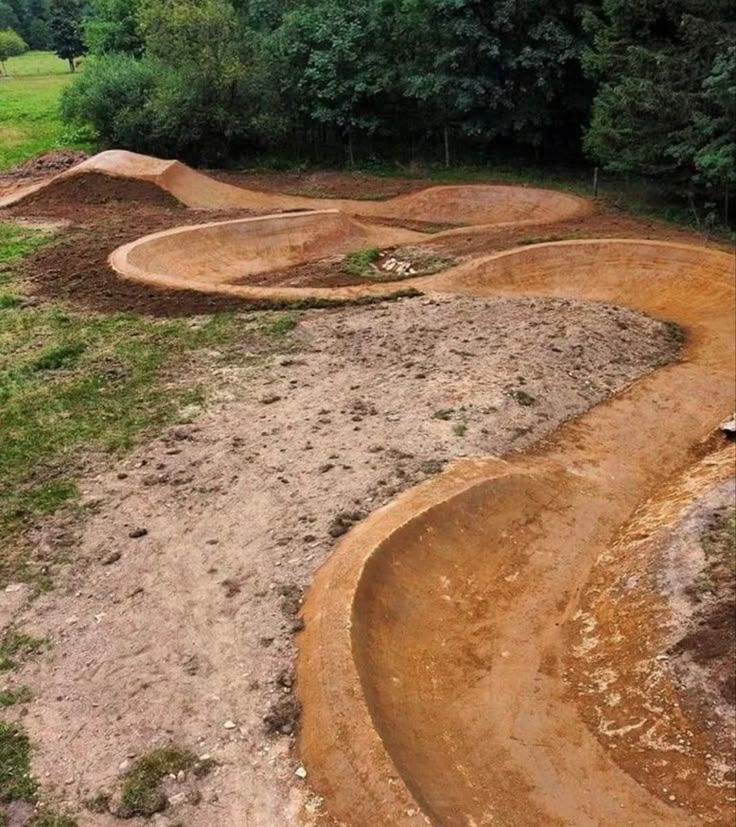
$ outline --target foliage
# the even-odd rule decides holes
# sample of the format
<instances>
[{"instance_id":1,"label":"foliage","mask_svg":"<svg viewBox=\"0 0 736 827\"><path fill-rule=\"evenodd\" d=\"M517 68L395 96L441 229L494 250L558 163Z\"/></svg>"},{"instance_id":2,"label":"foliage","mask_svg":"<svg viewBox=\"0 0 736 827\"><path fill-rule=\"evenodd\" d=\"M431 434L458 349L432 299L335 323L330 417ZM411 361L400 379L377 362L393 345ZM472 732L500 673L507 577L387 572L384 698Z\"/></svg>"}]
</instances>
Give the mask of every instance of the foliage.
<instances>
[{"instance_id":1,"label":"foliage","mask_svg":"<svg viewBox=\"0 0 736 827\"><path fill-rule=\"evenodd\" d=\"M28 50L28 46L16 32L10 29L0 31L0 63L3 73L6 73L5 62L11 57L15 57L24 53Z\"/></svg>"},{"instance_id":2,"label":"foliage","mask_svg":"<svg viewBox=\"0 0 736 827\"><path fill-rule=\"evenodd\" d=\"M49 29L50 45L59 57L67 61L71 72L75 72L75 60L87 52L83 37L82 25L84 10L84 0L51 0L50 11Z\"/></svg>"},{"instance_id":3,"label":"foliage","mask_svg":"<svg viewBox=\"0 0 736 827\"><path fill-rule=\"evenodd\" d=\"M143 44L139 31L137 16L140 8L140 0L90 0L91 15L85 24L84 32L86 44L91 52L98 55L117 53L124 53L140 56L143 50Z\"/></svg>"},{"instance_id":4,"label":"foliage","mask_svg":"<svg viewBox=\"0 0 736 827\"><path fill-rule=\"evenodd\" d=\"M76 82L67 89L62 97L62 115L68 122L93 124L97 133L103 136L106 142L114 146L125 146L133 150L146 153L156 153L157 145L151 133L152 121L150 98L156 75L156 69L153 61L140 59L124 54L113 54L90 62Z\"/></svg>"},{"instance_id":5,"label":"foliage","mask_svg":"<svg viewBox=\"0 0 736 827\"><path fill-rule=\"evenodd\" d=\"M590 155L614 171L666 176L674 185L688 190L700 183L724 188L734 180L734 145L732 129L736 104L736 52L731 44L736 34L736 9L729 0L655 0L633 3L628 0L603 0L599 14L589 12L585 24L592 37L592 45L585 55L586 71L599 83L585 144Z\"/></svg>"}]
</instances>

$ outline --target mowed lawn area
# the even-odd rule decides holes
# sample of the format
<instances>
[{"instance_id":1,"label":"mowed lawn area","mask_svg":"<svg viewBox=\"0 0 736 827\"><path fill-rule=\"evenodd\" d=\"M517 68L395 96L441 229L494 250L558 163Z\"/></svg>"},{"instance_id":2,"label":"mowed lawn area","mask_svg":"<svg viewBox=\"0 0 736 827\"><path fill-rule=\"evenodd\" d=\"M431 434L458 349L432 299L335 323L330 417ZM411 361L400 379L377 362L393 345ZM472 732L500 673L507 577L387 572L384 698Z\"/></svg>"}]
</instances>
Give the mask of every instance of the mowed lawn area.
<instances>
[{"instance_id":1,"label":"mowed lawn area","mask_svg":"<svg viewBox=\"0 0 736 827\"><path fill-rule=\"evenodd\" d=\"M0 76L0 170L16 165L45 150L57 148L90 149L83 137L66 128L61 121L59 108L61 92L72 77L67 63L49 52L32 51L18 57L10 58L6 63L7 76Z\"/></svg>"}]
</instances>

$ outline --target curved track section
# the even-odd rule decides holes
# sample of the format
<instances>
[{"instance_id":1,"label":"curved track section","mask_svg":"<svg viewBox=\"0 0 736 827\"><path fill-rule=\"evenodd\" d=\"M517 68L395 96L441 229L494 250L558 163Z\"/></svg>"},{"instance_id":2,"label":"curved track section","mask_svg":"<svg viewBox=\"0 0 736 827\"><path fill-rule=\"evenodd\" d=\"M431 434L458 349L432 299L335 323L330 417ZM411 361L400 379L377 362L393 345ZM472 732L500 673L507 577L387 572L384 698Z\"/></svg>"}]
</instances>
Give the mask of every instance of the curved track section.
<instances>
[{"instance_id":1,"label":"curved track section","mask_svg":"<svg viewBox=\"0 0 736 827\"><path fill-rule=\"evenodd\" d=\"M298 685L305 712L300 747L311 781L331 816L353 827L463 826L679 827L729 823L732 805L725 790L711 787L706 795L672 801L665 790L647 789L590 730L565 685L566 633L595 560L613 543L640 504L656 494L672 475L695 461L704 441L734 404L734 259L727 254L691 246L632 240L594 240L538 245L488 257L433 278L434 289L480 296L562 296L619 303L685 326L689 339L680 362L655 371L615 397L562 428L532 452L498 460L467 460L394 501L354 528L319 572L305 604L306 629L300 646ZM693 783L708 786L701 766L685 752L680 757Z\"/></svg>"},{"instance_id":2,"label":"curved track section","mask_svg":"<svg viewBox=\"0 0 736 827\"><path fill-rule=\"evenodd\" d=\"M48 180L19 189L0 199L0 208L20 204L29 197L42 193L44 188L90 174L140 181L156 186L191 209L254 209L267 211L321 209L338 209L348 215L419 221L431 223L465 225L482 225L535 224L562 221L590 211L591 206L588 200L566 193L529 187L474 185L433 187L386 201L331 199L317 199L256 191L227 184L196 171L177 161L161 159L120 150L110 150L98 154Z\"/></svg>"},{"instance_id":3,"label":"curved track section","mask_svg":"<svg viewBox=\"0 0 736 827\"><path fill-rule=\"evenodd\" d=\"M389 293L400 288L401 284L387 283L354 287L316 289L288 288L263 288L233 283L242 277L312 261L366 247L412 243L425 238L421 234L400 228L363 224L335 209L274 215L176 228L147 236L115 250L109 258L111 266L121 277L169 289L188 289L248 298L291 299L305 296L333 299L373 293L377 295Z\"/></svg>"}]
</instances>

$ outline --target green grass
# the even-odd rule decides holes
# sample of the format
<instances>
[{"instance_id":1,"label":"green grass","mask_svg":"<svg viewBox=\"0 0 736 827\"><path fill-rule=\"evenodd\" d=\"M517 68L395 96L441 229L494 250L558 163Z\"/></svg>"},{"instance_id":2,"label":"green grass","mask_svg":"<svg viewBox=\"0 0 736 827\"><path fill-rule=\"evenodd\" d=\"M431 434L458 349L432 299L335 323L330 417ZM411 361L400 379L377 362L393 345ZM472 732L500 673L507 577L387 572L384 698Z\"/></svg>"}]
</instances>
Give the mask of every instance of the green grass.
<instances>
[{"instance_id":1,"label":"green grass","mask_svg":"<svg viewBox=\"0 0 736 827\"><path fill-rule=\"evenodd\" d=\"M76 478L83 452L119 454L132 448L140 439L178 418L184 407L203 402L203 388L177 371L197 351L237 345L237 333L261 336L266 349L271 338L285 339L298 323L298 314L221 314L202 319L153 320L127 313L105 315L71 312L57 305L26 306L15 271L22 259L43 244L56 243L51 236L10 224L0 224L0 434L0 543L5 545L0 563L0 586L12 579L36 580L37 575L22 552L7 541L19 527L76 499Z\"/></svg>"},{"instance_id":2,"label":"green grass","mask_svg":"<svg viewBox=\"0 0 736 827\"><path fill-rule=\"evenodd\" d=\"M45 640L11 630L6 632L0 642L0 672L14 669L28 658L39 653L46 644Z\"/></svg>"},{"instance_id":3,"label":"green grass","mask_svg":"<svg viewBox=\"0 0 736 827\"><path fill-rule=\"evenodd\" d=\"M33 695L30 689L26 686L19 686L19 687L0 690L0 706L7 708L17 705L29 703L33 699Z\"/></svg>"},{"instance_id":4,"label":"green grass","mask_svg":"<svg viewBox=\"0 0 736 827\"><path fill-rule=\"evenodd\" d=\"M71 75L67 61L60 59L55 53L48 51L29 51L22 55L9 58L6 62L6 69L9 77L13 78L55 75Z\"/></svg>"},{"instance_id":5,"label":"green grass","mask_svg":"<svg viewBox=\"0 0 736 827\"><path fill-rule=\"evenodd\" d=\"M38 790L38 783L31 773L30 744L26 733L20 725L0 721L0 824L6 824L7 814L2 806L18 800L35 804ZM28 824L28 827L77 827L76 821L66 816L56 814L44 808L42 812L36 814Z\"/></svg>"},{"instance_id":6,"label":"green grass","mask_svg":"<svg viewBox=\"0 0 736 827\"><path fill-rule=\"evenodd\" d=\"M30 52L16 58L10 58L6 64L9 77L0 77L0 170L22 162L42 151L57 148L72 148L88 150L92 148L86 137L65 128L61 121L59 108L61 92L72 77L65 63L49 52Z\"/></svg>"},{"instance_id":7,"label":"green grass","mask_svg":"<svg viewBox=\"0 0 736 827\"><path fill-rule=\"evenodd\" d=\"M380 256L380 250L376 247L371 247L351 252L345 255L342 262L342 267L343 271L349 274L359 276L364 276L367 272L371 272L371 265L375 263Z\"/></svg>"},{"instance_id":8,"label":"green grass","mask_svg":"<svg viewBox=\"0 0 736 827\"><path fill-rule=\"evenodd\" d=\"M37 789L37 783L31 774L30 761L30 744L27 736L22 728L15 724L0 721L0 802L6 803L17 800L34 801Z\"/></svg>"},{"instance_id":9,"label":"green grass","mask_svg":"<svg viewBox=\"0 0 736 827\"><path fill-rule=\"evenodd\" d=\"M150 816L165 808L166 801L160 789L161 782L169 775L194 768L198 760L191 751L172 746L167 746L153 751L137 760L124 778L121 791L122 816L126 818L137 816Z\"/></svg>"}]
</instances>

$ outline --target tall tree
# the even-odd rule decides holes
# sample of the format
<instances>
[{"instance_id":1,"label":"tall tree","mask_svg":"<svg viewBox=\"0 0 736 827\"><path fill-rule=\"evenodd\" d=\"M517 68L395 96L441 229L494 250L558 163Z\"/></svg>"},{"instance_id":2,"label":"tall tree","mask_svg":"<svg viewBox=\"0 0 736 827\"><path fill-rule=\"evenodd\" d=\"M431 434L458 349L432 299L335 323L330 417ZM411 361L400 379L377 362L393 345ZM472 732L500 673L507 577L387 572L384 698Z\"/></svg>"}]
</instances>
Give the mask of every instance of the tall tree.
<instances>
[{"instance_id":1,"label":"tall tree","mask_svg":"<svg viewBox=\"0 0 736 827\"><path fill-rule=\"evenodd\" d=\"M83 26L84 4L83 0L51 0L49 30L51 47L61 59L67 60L71 72L75 71L75 60L86 52L83 36Z\"/></svg>"},{"instance_id":2,"label":"tall tree","mask_svg":"<svg viewBox=\"0 0 736 827\"><path fill-rule=\"evenodd\" d=\"M90 51L98 55L116 53L125 53L141 56L144 46L137 20L141 4L140 0L90 0L90 16L85 25L85 40Z\"/></svg>"},{"instance_id":3,"label":"tall tree","mask_svg":"<svg viewBox=\"0 0 736 827\"><path fill-rule=\"evenodd\" d=\"M725 56L736 35L736 6L728 0L604 0L599 14L588 14L586 24L593 37L593 44L585 56L586 69L598 83L591 123L584 140L588 153L612 170L664 176L683 185L691 181L696 169L694 134L703 130L707 121L721 135L729 134L725 118L716 116L717 125L712 119L714 111L730 95L721 82L728 62Z\"/></svg>"}]
</instances>

